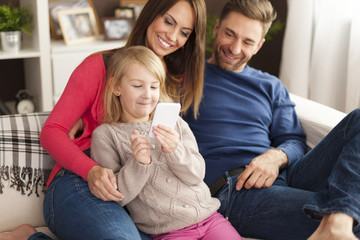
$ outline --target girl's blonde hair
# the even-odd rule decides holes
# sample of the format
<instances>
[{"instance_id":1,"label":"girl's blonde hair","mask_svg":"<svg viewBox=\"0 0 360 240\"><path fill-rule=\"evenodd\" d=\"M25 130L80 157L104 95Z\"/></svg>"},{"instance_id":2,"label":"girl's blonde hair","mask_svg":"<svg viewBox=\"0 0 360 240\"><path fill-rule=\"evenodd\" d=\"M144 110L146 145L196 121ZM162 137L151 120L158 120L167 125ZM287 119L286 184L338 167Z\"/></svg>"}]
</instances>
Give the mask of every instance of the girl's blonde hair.
<instances>
[{"instance_id":1,"label":"girl's blonde hair","mask_svg":"<svg viewBox=\"0 0 360 240\"><path fill-rule=\"evenodd\" d=\"M120 98L113 93L113 90L118 87L123 77L131 65L135 63L141 64L143 66L159 80L160 84L159 88L160 94L159 101L162 102L166 101L171 102L171 98L166 94L165 84L166 74L162 62L154 52L148 48L143 46L131 46L133 47L124 48L117 50L111 57L108 63L107 72L107 82L105 86L103 99L104 101L104 110L102 122L105 123L114 123L121 122L122 114L122 107L120 102Z\"/></svg>"}]
</instances>

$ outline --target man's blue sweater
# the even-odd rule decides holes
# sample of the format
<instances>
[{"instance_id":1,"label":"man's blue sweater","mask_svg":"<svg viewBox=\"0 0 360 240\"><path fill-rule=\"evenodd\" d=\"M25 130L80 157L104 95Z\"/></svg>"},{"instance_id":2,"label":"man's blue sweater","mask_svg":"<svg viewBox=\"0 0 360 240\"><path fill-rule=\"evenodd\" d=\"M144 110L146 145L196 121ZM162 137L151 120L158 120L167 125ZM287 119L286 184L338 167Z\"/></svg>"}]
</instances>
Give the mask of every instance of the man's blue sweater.
<instances>
[{"instance_id":1,"label":"man's blue sweater","mask_svg":"<svg viewBox=\"0 0 360 240\"><path fill-rule=\"evenodd\" d=\"M200 106L198 118L194 119L190 110L184 118L190 126L198 143L200 151L206 162L206 169L205 182L210 185L227 170L231 170L249 164L253 158L274 147L282 150L287 154L290 164L304 154L306 148L305 137L294 109L294 103L290 100L288 91L278 78L250 67L246 66L241 73L226 72L214 65L206 63L203 100Z\"/></svg>"}]
</instances>

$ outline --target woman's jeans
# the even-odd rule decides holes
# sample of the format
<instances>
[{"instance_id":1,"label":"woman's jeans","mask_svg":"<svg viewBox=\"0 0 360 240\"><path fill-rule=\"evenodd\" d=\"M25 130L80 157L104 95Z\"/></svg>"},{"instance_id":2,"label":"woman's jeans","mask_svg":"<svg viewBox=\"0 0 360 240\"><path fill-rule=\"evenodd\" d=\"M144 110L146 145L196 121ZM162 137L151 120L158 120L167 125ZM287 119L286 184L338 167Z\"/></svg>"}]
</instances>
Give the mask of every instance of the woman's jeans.
<instances>
[{"instance_id":1,"label":"woman's jeans","mask_svg":"<svg viewBox=\"0 0 360 240\"><path fill-rule=\"evenodd\" d=\"M117 203L113 202L106 202L99 199L92 195L86 183L82 178L67 170L62 169L60 173L55 177L46 193L43 208L45 221L51 231L61 239L67 240L76 239L96 240L105 239L122 239L132 240L151 239L144 234L140 236L139 232L124 208ZM28 239L51 239L40 233L36 233Z\"/></svg>"},{"instance_id":2,"label":"woman's jeans","mask_svg":"<svg viewBox=\"0 0 360 240\"><path fill-rule=\"evenodd\" d=\"M323 215L336 212L345 213L353 217L355 221L353 231L360 238L360 229L359 225L360 219L360 110L358 109L351 113L343 120L312 150L282 171L272 187L258 189L252 188L248 190L244 189L237 191L235 187L238 176L228 177L228 184L221 189L217 195L221 202L220 212L227 218L243 237L252 237L264 239L292 239L306 239L316 230Z\"/></svg>"}]
</instances>

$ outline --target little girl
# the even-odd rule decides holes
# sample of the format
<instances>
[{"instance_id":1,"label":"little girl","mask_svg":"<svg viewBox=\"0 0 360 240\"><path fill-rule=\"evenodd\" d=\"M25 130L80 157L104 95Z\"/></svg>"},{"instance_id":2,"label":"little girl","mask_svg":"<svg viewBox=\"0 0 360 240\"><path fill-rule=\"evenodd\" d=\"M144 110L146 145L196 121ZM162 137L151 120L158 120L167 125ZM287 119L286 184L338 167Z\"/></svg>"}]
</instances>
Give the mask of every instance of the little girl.
<instances>
[{"instance_id":1,"label":"little girl","mask_svg":"<svg viewBox=\"0 0 360 240\"><path fill-rule=\"evenodd\" d=\"M162 62L152 51L145 47L137 46L120 50L111 57L108 66L108 79L104 96L104 109L103 123L93 133L91 151L92 158L102 166L113 170L117 178L117 188L123 195L123 199L118 203L126 207L139 230L149 234L152 239L202 239L215 240L224 239L233 240L242 239L235 229L221 214L217 213L220 203L218 199L211 197L209 189L203 180L205 172L205 163L198 151L196 141L188 125L179 116L175 129L163 126L154 127L154 133L157 138L152 140L147 137L149 132L153 112L156 105L159 101L171 101L165 90L165 71Z\"/></svg>"}]
</instances>

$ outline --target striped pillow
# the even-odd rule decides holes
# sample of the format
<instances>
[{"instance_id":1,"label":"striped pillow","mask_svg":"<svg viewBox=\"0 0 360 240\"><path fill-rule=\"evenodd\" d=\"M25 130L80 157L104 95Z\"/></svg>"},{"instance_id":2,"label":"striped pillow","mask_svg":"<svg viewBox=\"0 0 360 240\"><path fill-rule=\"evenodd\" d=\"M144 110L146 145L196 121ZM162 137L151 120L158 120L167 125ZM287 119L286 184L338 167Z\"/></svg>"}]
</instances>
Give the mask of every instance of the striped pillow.
<instances>
[{"instance_id":1,"label":"striped pillow","mask_svg":"<svg viewBox=\"0 0 360 240\"><path fill-rule=\"evenodd\" d=\"M39 137L42 127L46 120L49 114L48 112L42 113L35 113L8 115L0 116L0 195L4 187L12 187L24 194L30 195L34 192L38 197L41 192L45 191L47 179L55 163L55 162L40 145L39 141Z\"/></svg>"}]
</instances>

